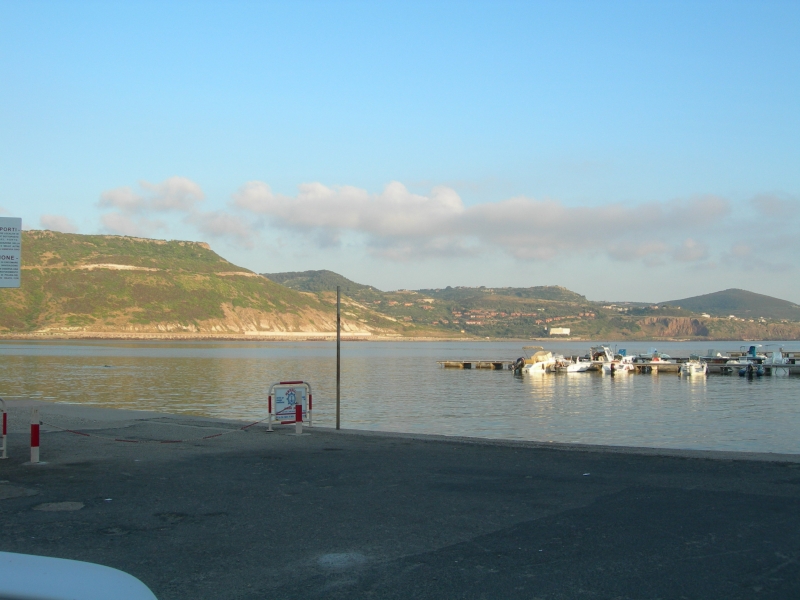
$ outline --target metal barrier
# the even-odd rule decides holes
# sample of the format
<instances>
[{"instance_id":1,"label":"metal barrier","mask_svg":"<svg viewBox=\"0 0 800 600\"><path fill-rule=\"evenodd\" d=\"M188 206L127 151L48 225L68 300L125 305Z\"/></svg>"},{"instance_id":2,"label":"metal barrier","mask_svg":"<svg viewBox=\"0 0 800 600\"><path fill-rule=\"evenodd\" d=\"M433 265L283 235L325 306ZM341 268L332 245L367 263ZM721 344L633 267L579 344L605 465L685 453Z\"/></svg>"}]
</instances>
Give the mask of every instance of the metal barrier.
<instances>
[{"instance_id":1,"label":"metal barrier","mask_svg":"<svg viewBox=\"0 0 800 600\"><path fill-rule=\"evenodd\" d=\"M298 433L302 432L302 424L306 415L308 419L308 426L312 428L312 412L313 402L311 386L308 382L300 381L283 381L274 384L269 388L268 403L269 418L268 430L273 432L272 423L273 416L278 423L285 424L295 424Z\"/></svg>"}]
</instances>

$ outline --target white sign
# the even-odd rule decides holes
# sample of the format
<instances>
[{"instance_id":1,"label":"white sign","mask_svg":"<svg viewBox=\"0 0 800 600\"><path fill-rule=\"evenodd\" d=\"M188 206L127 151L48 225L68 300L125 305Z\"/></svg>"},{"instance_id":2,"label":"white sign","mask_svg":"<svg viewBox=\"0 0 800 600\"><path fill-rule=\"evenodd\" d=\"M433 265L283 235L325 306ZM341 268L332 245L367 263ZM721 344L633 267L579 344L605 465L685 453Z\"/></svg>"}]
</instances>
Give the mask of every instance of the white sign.
<instances>
[{"instance_id":1,"label":"white sign","mask_svg":"<svg viewBox=\"0 0 800 600\"><path fill-rule=\"evenodd\" d=\"M0 288L16 288L20 287L21 246L21 218L0 217Z\"/></svg>"},{"instance_id":2,"label":"white sign","mask_svg":"<svg viewBox=\"0 0 800 600\"><path fill-rule=\"evenodd\" d=\"M274 387L275 409L275 414L277 421L284 422L294 422L296 414L296 405L300 404L302 408L303 419L307 420L307 390L306 385L279 385Z\"/></svg>"}]
</instances>

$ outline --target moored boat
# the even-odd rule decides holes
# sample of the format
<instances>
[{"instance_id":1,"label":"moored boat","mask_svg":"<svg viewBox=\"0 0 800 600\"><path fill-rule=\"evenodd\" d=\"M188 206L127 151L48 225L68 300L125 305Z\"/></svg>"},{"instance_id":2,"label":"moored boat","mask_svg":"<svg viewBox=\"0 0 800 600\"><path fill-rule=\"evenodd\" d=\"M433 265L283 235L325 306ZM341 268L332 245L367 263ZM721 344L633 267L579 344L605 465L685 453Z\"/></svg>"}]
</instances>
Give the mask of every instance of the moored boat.
<instances>
[{"instance_id":1,"label":"moored boat","mask_svg":"<svg viewBox=\"0 0 800 600\"><path fill-rule=\"evenodd\" d=\"M679 375L684 376L706 376L708 372L708 366L706 362L698 359L691 359L681 364L679 372Z\"/></svg>"}]
</instances>

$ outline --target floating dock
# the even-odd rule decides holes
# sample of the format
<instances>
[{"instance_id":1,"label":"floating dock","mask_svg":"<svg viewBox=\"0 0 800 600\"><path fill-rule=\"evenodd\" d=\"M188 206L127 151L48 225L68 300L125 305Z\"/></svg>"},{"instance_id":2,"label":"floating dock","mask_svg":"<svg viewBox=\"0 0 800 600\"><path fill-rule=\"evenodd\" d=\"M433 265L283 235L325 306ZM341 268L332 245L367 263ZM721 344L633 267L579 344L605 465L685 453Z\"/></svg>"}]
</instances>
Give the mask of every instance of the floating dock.
<instances>
[{"instance_id":1,"label":"floating dock","mask_svg":"<svg viewBox=\"0 0 800 600\"><path fill-rule=\"evenodd\" d=\"M441 360L437 362L441 367L451 369L512 370L515 360L499 359L481 359L477 360ZM688 362L689 358L671 358L670 362L662 361L634 362L635 372L639 374L678 374L682 363ZM738 374L739 369L744 365L726 363L731 358L719 359L706 360L709 374ZM786 369L792 375L800 375L800 358L794 362L780 367ZM768 363L763 364L758 360L753 360L754 364L762 364L766 372L770 376L773 366ZM590 371L599 371L601 363L597 363Z\"/></svg>"},{"instance_id":2,"label":"floating dock","mask_svg":"<svg viewBox=\"0 0 800 600\"><path fill-rule=\"evenodd\" d=\"M445 360L436 362L444 368L463 369L476 369L501 370L512 369L515 360Z\"/></svg>"}]
</instances>

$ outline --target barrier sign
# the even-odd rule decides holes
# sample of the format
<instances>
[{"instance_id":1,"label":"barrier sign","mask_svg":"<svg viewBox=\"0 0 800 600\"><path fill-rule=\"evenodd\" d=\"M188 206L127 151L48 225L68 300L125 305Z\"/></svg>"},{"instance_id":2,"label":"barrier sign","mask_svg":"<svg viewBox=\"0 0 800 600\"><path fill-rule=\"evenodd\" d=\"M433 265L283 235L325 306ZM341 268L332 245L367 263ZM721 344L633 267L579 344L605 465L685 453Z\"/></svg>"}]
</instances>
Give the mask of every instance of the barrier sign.
<instances>
[{"instance_id":1,"label":"barrier sign","mask_svg":"<svg viewBox=\"0 0 800 600\"><path fill-rule=\"evenodd\" d=\"M307 389L305 385L279 385L274 387L275 416L277 421L295 423L296 413L296 405L301 404L303 419L307 420Z\"/></svg>"},{"instance_id":2,"label":"barrier sign","mask_svg":"<svg viewBox=\"0 0 800 600\"><path fill-rule=\"evenodd\" d=\"M0 288L20 288L21 247L21 218L0 217Z\"/></svg>"}]
</instances>

